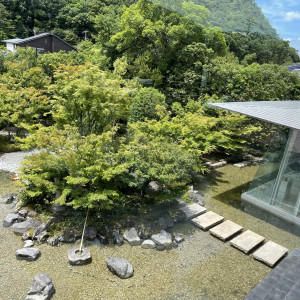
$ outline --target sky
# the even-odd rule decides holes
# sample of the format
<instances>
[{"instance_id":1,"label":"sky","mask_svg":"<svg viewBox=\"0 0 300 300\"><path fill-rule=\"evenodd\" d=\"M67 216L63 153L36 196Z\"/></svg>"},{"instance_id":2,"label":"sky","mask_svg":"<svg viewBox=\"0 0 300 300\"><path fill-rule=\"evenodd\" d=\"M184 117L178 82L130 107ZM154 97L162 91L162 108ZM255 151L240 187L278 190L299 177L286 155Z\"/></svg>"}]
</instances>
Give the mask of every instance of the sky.
<instances>
[{"instance_id":1,"label":"sky","mask_svg":"<svg viewBox=\"0 0 300 300\"><path fill-rule=\"evenodd\" d=\"M261 8L264 14L269 20L272 27L276 29L281 38L285 39L290 41L290 45L298 50L300 56L300 0L256 0L257 5Z\"/></svg>"}]
</instances>

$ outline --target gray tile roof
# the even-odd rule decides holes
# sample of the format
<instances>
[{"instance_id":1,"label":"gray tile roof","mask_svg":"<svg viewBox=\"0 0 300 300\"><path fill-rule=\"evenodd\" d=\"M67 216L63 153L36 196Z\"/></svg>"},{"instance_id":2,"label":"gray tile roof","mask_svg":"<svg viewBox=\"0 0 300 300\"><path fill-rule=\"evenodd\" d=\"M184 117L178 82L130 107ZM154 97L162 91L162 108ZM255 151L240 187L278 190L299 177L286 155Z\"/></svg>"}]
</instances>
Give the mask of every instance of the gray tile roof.
<instances>
[{"instance_id":1,"label":"gray tile roof","mask_svg":"<svg viewBox=\"0 0 300 300\"><path fill-rule=\"evenodd\" d=\"M239 102L217 103L208 103L208 105L218 108L225 109L234 112L242 114L272 123L284 126L291 128L300 130L300 101L257 101L253 102Z\"/></svg>"}]
</instances>

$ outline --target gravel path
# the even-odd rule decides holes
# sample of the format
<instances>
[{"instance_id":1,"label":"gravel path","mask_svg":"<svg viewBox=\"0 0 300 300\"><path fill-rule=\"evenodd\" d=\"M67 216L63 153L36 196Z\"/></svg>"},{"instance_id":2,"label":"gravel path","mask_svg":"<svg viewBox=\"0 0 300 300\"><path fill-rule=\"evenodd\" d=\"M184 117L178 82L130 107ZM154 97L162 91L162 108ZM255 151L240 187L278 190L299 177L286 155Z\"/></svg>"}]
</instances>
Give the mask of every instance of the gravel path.
<instances>
[{"instance_id":1,"label":"gravel path","mask_svg":"<svg viewBox=\"0 0 300 300\"><path fill-rule=\"evenodd\" d=\"M0 155L0 170L2 170L14 173L18 173L18 170L21 166L21 162L24 158L26 156L30 156L30 155L38 153L37 149L33 151L21 151L9 153L4 154Z\"/></svg>"}]
</instances>

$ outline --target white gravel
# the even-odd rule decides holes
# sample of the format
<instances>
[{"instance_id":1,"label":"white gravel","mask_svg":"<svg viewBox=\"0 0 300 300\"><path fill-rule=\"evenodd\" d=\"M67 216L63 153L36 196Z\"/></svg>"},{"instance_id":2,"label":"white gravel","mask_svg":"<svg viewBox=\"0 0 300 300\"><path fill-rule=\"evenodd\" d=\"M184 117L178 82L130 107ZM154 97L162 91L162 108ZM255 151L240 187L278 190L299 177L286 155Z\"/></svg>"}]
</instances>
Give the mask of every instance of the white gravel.
<instances>
[{"instance_id":1,"label":"white gravel","mask_svg":"<svg viewBox=\"0 0 300 300\"><path fill-rule=\"evenodd\" d=\"M0 170L6 171L14 173L19 173L18 169L21 167L21 161L23 161L25 156L30 156L30 155L38 153L37 149L32 151L21 151L9 153L4 154L0 155Z\"/></svg>"}]
</instances>

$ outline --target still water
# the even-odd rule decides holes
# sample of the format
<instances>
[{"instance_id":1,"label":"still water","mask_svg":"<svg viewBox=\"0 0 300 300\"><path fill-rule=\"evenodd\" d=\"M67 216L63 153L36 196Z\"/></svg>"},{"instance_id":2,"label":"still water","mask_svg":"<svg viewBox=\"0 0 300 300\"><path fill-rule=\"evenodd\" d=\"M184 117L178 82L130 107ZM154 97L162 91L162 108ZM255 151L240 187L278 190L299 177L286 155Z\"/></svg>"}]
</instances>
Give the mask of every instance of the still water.
<instances>
[{"instance_id":1,"label":"still water","mask_svg":"<svg viewBox=\"0 0 300 300\"><path fill-rule=\"evenodd\" d=\"M69 266L67 259L67 251L75 246L66 244L59 247L52 247L44 244L36 246L41 250L42 254L38 260L33 262L19 261L15 259L14 251L23 246L20 237L14 236L11 229L0 228L0 300L20 300L25 298L34 277L40 272L47 273L52 279L56 289L53 300L96 299L241 299L265 277L272 269L237 250L188 223L176 225L171 231L184 233L185 241L176 249L162 252L124 245L120 247L116 246L105 246L97 244L87 245L91 251L93 262L86 266ZM244 208L240 201L240 194L245 189L257 170L257 166L250 166L242 169L238 169L232 166L226 166L205 177L199 176L199 183L195 186L205 198L207 209L214 211L243 226L245 230L249 229L266 237L267 241L272 240L291 250L300 246L300 241L299 237L244 212ZM134 276L126 280L120 279L110 273L106 267L105 258L114 256L122 257L130 261L134 268ZM0 173L0 196L17 189L9 179L9 173ZM3 219L9 211L7 205L0 205L0 218Z\"/></svg>"}]
</instances>

